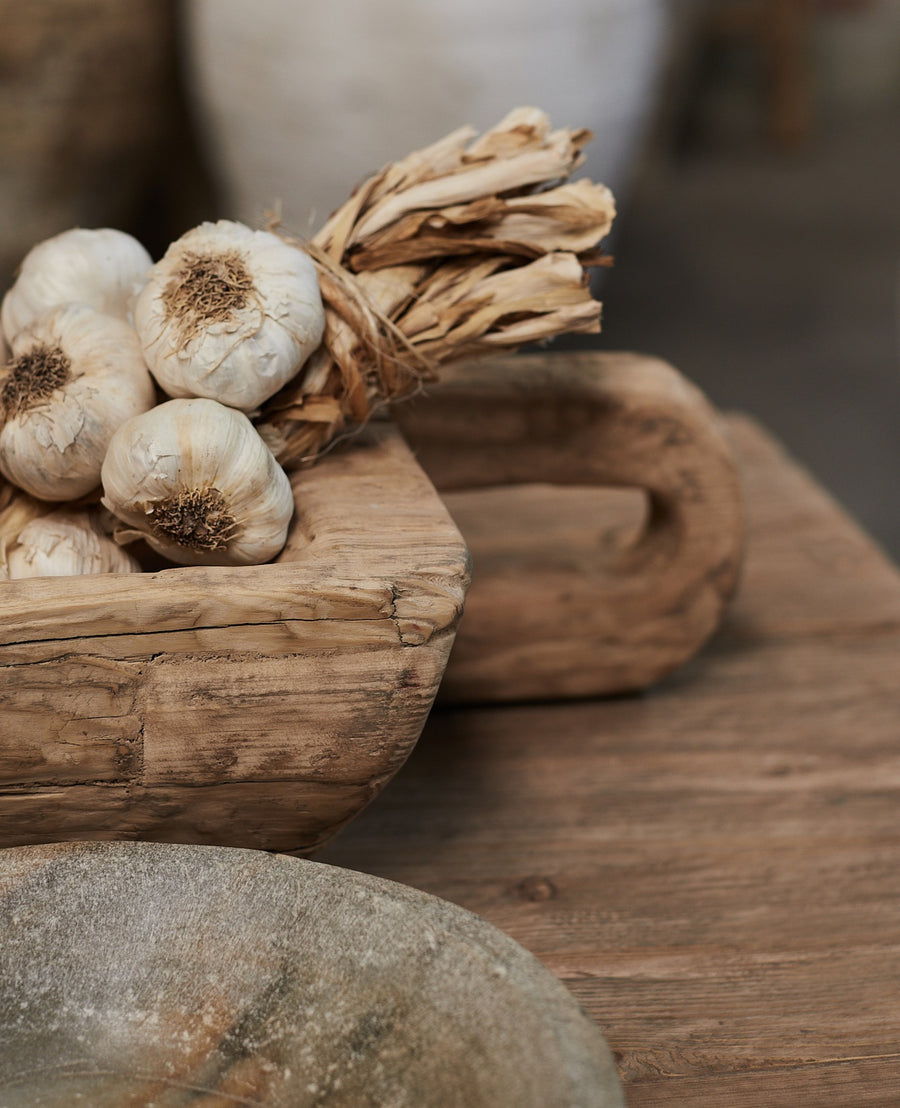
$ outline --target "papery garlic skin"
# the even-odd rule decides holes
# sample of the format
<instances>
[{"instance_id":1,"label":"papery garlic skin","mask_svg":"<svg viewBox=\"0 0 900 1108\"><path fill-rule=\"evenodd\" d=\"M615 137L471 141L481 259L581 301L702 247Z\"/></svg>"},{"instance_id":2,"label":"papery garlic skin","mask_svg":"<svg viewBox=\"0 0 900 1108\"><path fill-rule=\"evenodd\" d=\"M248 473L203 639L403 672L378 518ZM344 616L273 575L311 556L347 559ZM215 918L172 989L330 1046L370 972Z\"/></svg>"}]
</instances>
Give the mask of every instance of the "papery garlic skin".
<instances>
[{"instance_id":1,"label":"papery garlic skin","mask_svg":"<svg viewBox=\"0 0 900 1108\"><path fill-rule=\"evenodd\" d=\"M315 267L309 256L268 231L254 231L239 222L202 223L173 243L151 272L134 305L134 320L150 370L164 391L172 397L206 397L246 412L252 412L290 380L320 343L324 332L324 310Z\"/></svg>"},{"instance_id":2,"label":"papery garlic skin","mask_svg":"<svg viewBox=\"0 0 900 1108\"><path fill-rule=\"evenodd\" d=\"M7 552L6 569L9 580L37 577L142 572L139 562L104 532L96 511L56 510L27 523Z\"/></svg>"},{"instance_id":3,"label":"papery garlic skin","mask_svg":"<svg viewBox=\"0 0 900 1108\"><path fill-rule=\"evenodd\" d=\"M52 510L51 506L28 495L8 483L4 483L0 491L0 503L4 504L0 512L0 581L9 580L8 551L17 541L20 534L27 524L45 515Z\"/></svg>"},{"instance_id":4,"label":"papery garlic skin","mask_svg":"<svg viewBox=\"0 0 900 1108\"><path fill-rule=\"evenodd\" d=\"M156 552L181 565L258 565L273 558L283 548L295 505L289 479L245 414L205 398L170 400L125 423L112 438L102 467L103 505L133 530L122 534L133 539L137 531Z\"/></svg>"},{"instance_id":5,"label":"papery garlic skin","mask_svg":"<svg viewBox=\"0 0 900 1108\"><path fill-rule=\"evenodd\" d=\"M102 461L112 434L124 421L152 407L157 396L135 332L127 323L79 303L52 310L20 332L13 341L12 360L0 370L0 472L12 483L41 499L53 501L74 500L99 486Z\"/></svg>"},{"instance_id":6,"label":"papery garlic skin","mask_svg":"<svg viewBox=\"0 0 900 1108\"><path fill-rule=\"evenodd\" d=\"M74 228L33 246L21 263L17 279L4 297L0 309L0 325L10 344L21 330L53 308L75 302L85 303L99 311L123 320L128 320L131 300L144 282L152 264L151 256L139 241L125 232L109 228L92 229Z\"/></svg>"}]
</instances>

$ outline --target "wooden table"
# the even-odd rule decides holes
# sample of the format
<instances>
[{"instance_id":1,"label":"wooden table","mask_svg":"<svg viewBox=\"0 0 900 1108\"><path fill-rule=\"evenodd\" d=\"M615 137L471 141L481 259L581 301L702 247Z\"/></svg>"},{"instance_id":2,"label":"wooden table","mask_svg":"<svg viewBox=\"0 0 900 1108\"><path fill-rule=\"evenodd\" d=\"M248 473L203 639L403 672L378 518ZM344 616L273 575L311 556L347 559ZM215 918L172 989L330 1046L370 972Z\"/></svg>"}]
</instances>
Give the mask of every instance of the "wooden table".
<instances>
[{"instance_id":1,"label":"wooden table","mask_svg":"<svg viewBox=\"0 0 900 1108\"><path fill-rule=\"evenodd\" d=\"M748 514L747 555L740 590L719 633L689 664L642 696L523 705L437 708L407 765L379 798L318 856L322 860L392 878L468 907L512 936L554 971L598 1022L615 1052L630 1106L898 1106L900 1090L900 574L834 502L752 422L736 416L729 421L745 484Z\"/></svg>"}]
</instances>

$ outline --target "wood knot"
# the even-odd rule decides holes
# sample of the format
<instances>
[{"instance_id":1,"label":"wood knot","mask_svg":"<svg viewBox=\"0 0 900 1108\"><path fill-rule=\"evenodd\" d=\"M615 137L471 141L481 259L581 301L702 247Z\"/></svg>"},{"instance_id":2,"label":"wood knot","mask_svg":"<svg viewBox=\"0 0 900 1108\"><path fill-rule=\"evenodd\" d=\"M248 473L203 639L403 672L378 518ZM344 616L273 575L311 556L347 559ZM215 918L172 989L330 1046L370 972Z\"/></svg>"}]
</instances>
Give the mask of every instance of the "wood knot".
<instances>
[{"instance_id":1,"label":"wood knot","mask_svg":"<svg viewBox=\"0 0 900 1108\"><path fill-rule=\"evenodd\" d=\"M540 902L554 899L558 894L558 888L550 878L539 876L529 876L520 881L516 887L516 892L522 899L534 902Z\"/></svg>"}]
</instances>

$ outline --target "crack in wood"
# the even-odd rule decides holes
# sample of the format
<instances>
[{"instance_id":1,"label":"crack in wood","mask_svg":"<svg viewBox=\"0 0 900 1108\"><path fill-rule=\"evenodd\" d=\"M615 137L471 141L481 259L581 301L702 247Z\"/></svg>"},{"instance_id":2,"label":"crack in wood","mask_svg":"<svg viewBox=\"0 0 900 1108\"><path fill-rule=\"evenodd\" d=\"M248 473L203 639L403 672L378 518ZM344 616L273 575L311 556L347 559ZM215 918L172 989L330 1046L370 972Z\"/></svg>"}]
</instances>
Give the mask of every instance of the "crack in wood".
<instances>
[{"instance_id":1,"label":"crack in wood","mask_svg":"<svg viewBox=\"0 0 900 1108\"><path fill-rule=\"evenodd\" d=\"M190 633L196 631L229 631L239 628L268 628L274 626L296 624L300 625L322 623L356 623L365 622L374 624L391 622L397 625L393 610L396 599L391 599L391 612L354 617L350 616L295 617L257 622L196 625L170 628L156 627L150 630L134 630L75 635L42 639L38 638L9 640L0 644L0 653L7 648L35 646L45 644L73 642L89 642L93 639L113 639L146 636L150 637L166 634ZM34 662L8 663L9 667L39 664Z\"/></svg>"}]
</instances>

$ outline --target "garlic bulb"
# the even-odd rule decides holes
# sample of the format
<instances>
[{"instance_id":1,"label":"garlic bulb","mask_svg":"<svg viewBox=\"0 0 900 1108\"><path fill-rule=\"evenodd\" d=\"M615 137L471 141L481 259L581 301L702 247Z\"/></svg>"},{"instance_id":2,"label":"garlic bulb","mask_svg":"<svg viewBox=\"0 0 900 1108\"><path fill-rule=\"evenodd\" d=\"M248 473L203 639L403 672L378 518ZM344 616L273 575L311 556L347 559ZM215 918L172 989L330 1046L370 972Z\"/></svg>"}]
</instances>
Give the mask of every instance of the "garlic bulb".
<instances>
[{"instance_id":1,"label":"garlic bulb","mask_svg":"<svg viewBox=\"0 0 900 1108\"><path fill-rule=\"evenodd\" d=\"M294 506L290 481L245 414L206 398L170 400L123 424L112 438L102 467L103 505L128 526L115 534L119 542L141 537L156 551L175 563L190 565L243 565L264 563L274 557L284 545Z\"/></svg>"},{"instance_id":2,"label":"garlic bulb","mask_svg":"<svg viewBox=\"0 0 900 1108\"><path fill-rule=\"evenodd\" d=\"M33 498L8 483L2 483L0 490L0 580L8 580L10 576L8 564L8 551L16 542L20 534L28 523L48 513L51 509L49 505Z\"/></svg>"},{"instance_id":3,"label":"garlic bulb","mask_svg":"<svg viewBox=\"0 0 900 1108\"><path fill-rule=\"evenodd\" d=\"M98 310L121 319L127 319L131 299L145 279L153 261L150 255L136 239L124 232L108 228L94 229L74 228L35 245L24 258L14 285L6 294L0 308L0 323L8 341L12 342L18 332L54 307L74 302L86 303Z\"/></svg>"},{"instance_id":4,"label":"garlic bulb","mask_svg":"<svg viewBox=\"0 0 900 1108\"><path fill-rule=\"evenodd\" d=\"M84 304L73 304L53 310L22 331L13 339L12 360L0 370L0 471L9 480L41 500L72 500L84 495L99 485L101 463L113 431L125 420L150 408L156 400L153 382L144 362L135 332L127 323L100 313Z\"/></svg>"},{"instance_id":5,"label":"garlic bulb","mask_svg":"<svg viewBox=\"0 0 900 1108\"><path fill-rule=\"evenodd\" d=\"M324 311L315 268L309 256L271 233L253 230L241 224L224 220L195 227L170 246L163 259L154 266L134 305L134 320L150 370L164 391L172 397L206 397L251 413L293 377L320 342L324 331Z\"/></svg>"},{"instance_id":6,"label":"garlic bulb","mask_svg":"<svg viewBox=\"0 0 900 1108\"><path fill-rule=\"evenodd\" d=\"M88 574L141 572L140 563L105 534L97 511L57 510L27 522L8 550L6 560L9 580L47 576L70 576Z\"/></svg>"}]
</instances>

